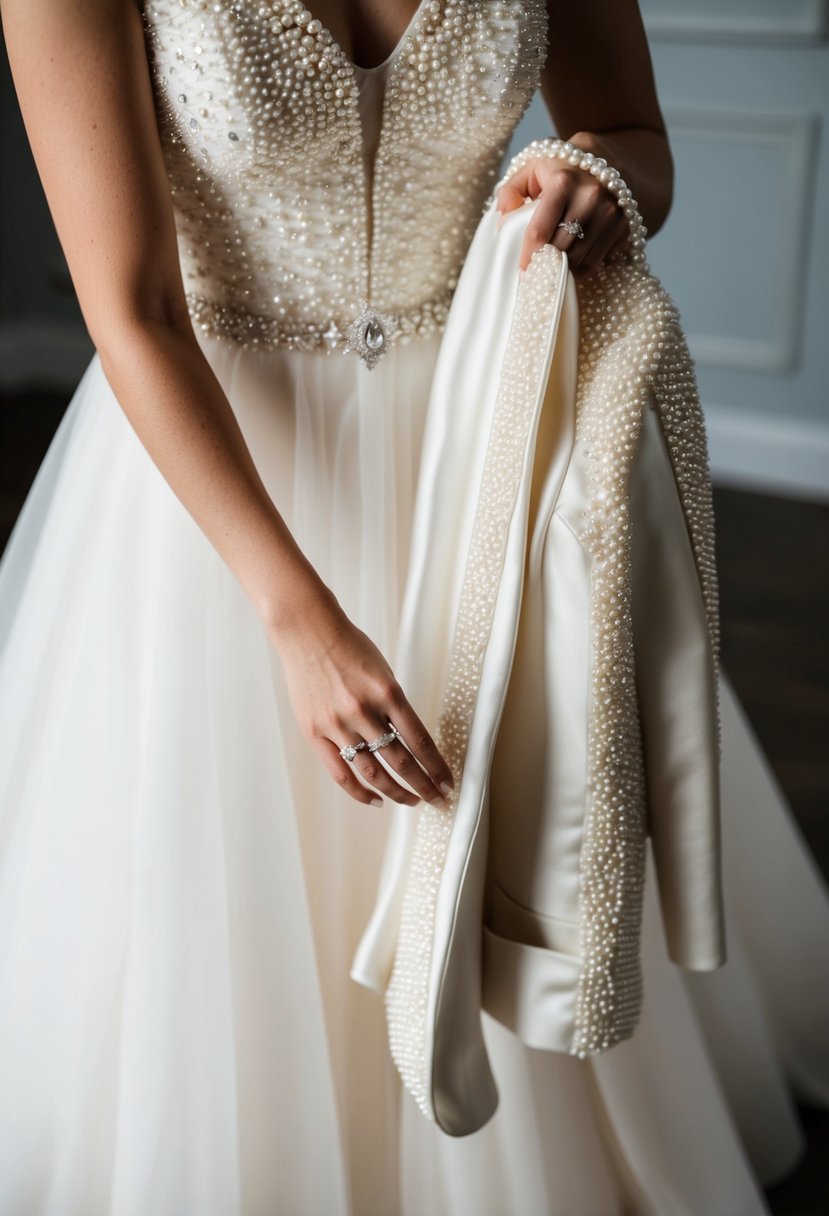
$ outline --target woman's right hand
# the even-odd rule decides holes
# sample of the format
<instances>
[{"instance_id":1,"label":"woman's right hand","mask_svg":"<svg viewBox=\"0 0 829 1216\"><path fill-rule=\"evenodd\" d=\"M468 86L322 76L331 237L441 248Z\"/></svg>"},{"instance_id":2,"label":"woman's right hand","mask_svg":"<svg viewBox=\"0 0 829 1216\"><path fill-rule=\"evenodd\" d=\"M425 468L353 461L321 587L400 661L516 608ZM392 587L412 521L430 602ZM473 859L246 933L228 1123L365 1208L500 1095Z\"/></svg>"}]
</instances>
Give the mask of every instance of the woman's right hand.
<instances>
[{"instance_id":1,"label":"woman's right hand","mask_svg":"<svg viewBox=\"0 0 829 1216\"><path fill-rule=\"evenodd\" d=\"M304 605L291 613L290 623L270 626L269 633L284 667L292 705L301 730L318 753L334 781L358 802L382 805L381 793L397 802L415 806L421 799L443 809L454 784L452 773L427 730L411 706L385 658L371 640L351 622L328 589L317 587ZM414 794L380 763L379 754L360 750L351 763L343 760L339 750L346 745L372 741L387 733L391 722L403 739L381 749L384 763L414 790ZM358 780L357 771L367 784Z\"/></svg>"}]
</instances>

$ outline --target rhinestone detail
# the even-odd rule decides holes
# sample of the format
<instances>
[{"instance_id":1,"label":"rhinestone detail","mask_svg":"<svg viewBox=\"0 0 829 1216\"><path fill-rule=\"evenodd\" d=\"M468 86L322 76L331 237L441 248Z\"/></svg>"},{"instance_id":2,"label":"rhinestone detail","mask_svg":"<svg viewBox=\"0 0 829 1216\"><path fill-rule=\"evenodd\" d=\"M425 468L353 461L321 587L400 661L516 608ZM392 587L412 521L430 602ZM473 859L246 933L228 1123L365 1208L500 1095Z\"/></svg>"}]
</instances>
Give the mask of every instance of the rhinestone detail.
<instances>
[{"instance_id":1,"label":"rhinestone detail","mask_svg":"<svg viewBox=\"0 0 829 1216\"><path fill-rule=\"evenodd\" d=\"M186 297L195 324L207 334L256 350L277 347L363 354L347 335L364 302L395 321L381 349L441 330L467 249L513 131L535 92L546 50L547 18L544 0L428 0L419 11L389 69L370 192L367 188L357 77L352 63L321 23L297 0L145 0L144 15L159 129L172 193Z\"/></svg>"},{"instance_id":2,"label":"rhinestone detail","mask_svg":"<svg viewBox=\"0 0 829 1216\"><path fill-rule=\"evenodd\" d=\"M365 741L361 741L355 745L346 745L340 749L340 754L342 758L348 762L352 762L355 758L358 752L369 747Z\"/></svg>"},{"instance_id":3,"label":"rhinestone detail","mask_svg":"<svg viewBox=\"0 0 829 1216\"><path fill-rule=\"evenodd\" d=\"M365 366L372 369L388 348L388 344L394 337L397 331L396 319L388 314L380 313L369 307L367 301L363 301L360 314L347 329L344 351L356 350Z\"/></svg>"}]
</instances>

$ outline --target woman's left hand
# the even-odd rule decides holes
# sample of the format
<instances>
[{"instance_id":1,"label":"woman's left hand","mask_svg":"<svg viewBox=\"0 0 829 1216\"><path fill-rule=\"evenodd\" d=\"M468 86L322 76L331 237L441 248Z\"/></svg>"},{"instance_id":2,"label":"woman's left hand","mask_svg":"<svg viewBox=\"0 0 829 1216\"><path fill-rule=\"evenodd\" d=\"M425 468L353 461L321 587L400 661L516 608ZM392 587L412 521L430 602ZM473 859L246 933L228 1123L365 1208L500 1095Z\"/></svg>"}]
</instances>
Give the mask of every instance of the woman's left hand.
<instances>
[{"instance_id":1,"label":"woman's left hand","mask_svg":"<svg viewBox=\"0 0 829 1216\"><path fill-rule=\"evenodd\" d=\"M523 206L526 198L539 201L527 226L520 253L519 268L525 271L534 252L548 242L567 252L569 268L576 274L588 273L609 256L628 247L628 222L612 194L599 180L584 169L572 166L562 159L539 157L531 160L497 192L497 208L500 213L499 229L507 212ZM572 234L558 224L575 221L581 225L583 237Z\"/></svg>"}]
</instances>

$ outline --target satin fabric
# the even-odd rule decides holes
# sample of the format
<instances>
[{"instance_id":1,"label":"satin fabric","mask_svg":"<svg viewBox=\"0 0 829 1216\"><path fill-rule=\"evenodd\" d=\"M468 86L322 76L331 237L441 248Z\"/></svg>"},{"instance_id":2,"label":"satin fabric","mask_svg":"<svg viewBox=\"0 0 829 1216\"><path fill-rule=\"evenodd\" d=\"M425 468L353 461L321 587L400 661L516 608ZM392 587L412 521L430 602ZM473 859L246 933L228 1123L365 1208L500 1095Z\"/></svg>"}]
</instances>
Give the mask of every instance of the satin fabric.
<instances>
[{"instance_id":1,"label":"satin fabric","mask_svg":"<svg viewBox=\"0 0 829 1216\"><path fill-rule=\"evenodd\" d=\"M722 671L725 887L730 961L714 974L682 973L668 960L652 869L646 887L643 951L648 998L636 1037L593 1061L533 1050L485 1013L484 1036L501 1097L498 1111L480 1133L456 1140L426 1121L404 1090L389 1057L382 1000L348 979L348 966L373 903L392 806L376 814L339 794L297 730L260 626L236 584L161 479L127 423L95 361L53 442L0 568L0 762L0 1209L32 1216L123 1216L123 1212L257 1216L259 1212L394 1214L573 1216L755 1215L767 1211L759 1187L790 1169L804 1148L792 1095L829 1104L829 999L824 948L829 932L827 891ZM429 381L438 346L421 342L347 381L350 364L311 355L248 355L206 340L204 349L233 402L260 469L307 550L359 622L392 653L405 580L411 512Z\"/></svg>"},{"instance_id":2,"label":"satin fabric","mask_svg":"<svg viewBox=\"0 0 829 1216\"><path fill-rule=\"evenodd\" d=\"M591 556L580 536L589 500L586 443L575 439L580 317L574 281L561 256L562 267L530 268L547 276L537 304L545 312L527 427L526 452L515 498L463 767L463 778L434 913L424 1049L429 1086L423 1109L451 1134L469 1134L492 1116L498 1098L480 1031L481 1005L535 1049L574 1050L578 985L585 962L580 950L582 858L589 793L588 728L592 713ZM707 620L689 533L657 409L648 408L629 483L637 698L641 711L648 819L671 958L699 971L719 967L726 960L720 865L717 691ZM490 437L506 382L533 353L520 351L518 259L524 232L536 206L524 205L497 232L493 205L481 220L458 286L432 385L397 666L435 731L445 693L476 516L487 509L485 479ZM426 900L426 893L411 893L418 808L396 815L375 911L352 965L354 979L382 990L389 985L396 957L405 899ZM399 1034L403 1012L389 1023L393 1039ZM463 451L463 476L458 476L456 453Z\"/></svg>"},{"instance_id":3,"label":"satin fabric","mask_svg":"<svg viewBox=\"0 0 829 1216\"><path fill-rule=\"evenodd\" d=\"M792 1096L829 1103L828 998L824 944L829 934L827 892L722 670L725 889L730 942L727 966L707 976L681 972L669 962L651 869L645 891L643 958L648 999L636 1037L593 1061L533 1050L484 1012L484 1036L500 1093L500 1107L480 1133L456 1140L428 1122L403 1090L389 1057L382 1001L348 979L348 968L373 905L393 805L376 813L339 794L296 727L280 673L258 621L232 577L161 478L121 412L96 358L81 383L33 487L0 567L0 1210L22 1216L260 1216L261 1212L317 1216L505 1216L757 1216L767 1210L760 1188L794 1166L805 1144ZM231 401L259 470L290 526L347 611L390 657L396 651L427 402L440 344L431 338L394 349L369 373L355 361L297 352L252 353L202 338L206 356Z\"/></svg>"}]
</instances>

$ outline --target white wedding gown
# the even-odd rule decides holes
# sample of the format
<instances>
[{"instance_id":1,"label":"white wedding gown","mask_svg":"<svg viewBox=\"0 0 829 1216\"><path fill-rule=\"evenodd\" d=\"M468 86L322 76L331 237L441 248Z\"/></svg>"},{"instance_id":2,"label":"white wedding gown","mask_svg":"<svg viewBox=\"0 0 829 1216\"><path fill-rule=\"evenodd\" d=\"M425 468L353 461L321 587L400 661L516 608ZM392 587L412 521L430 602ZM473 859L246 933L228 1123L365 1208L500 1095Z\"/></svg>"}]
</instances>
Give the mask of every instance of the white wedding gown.
<instances>
[{"instance_id":1,"label":"white wedding gown","mask_svg":"<svg viewBox=\"0 0 829 1216\"><path fill-rule=\"evenodd\" d=\"M296 727L278 666L250 603L149 459L108 386L96 356L86 371L38 475L0 568L0 1209L7 1216L609 1216L748 1216L765 1211L761 1187L793 1168L804 1144L793 1100L829 1103L826 891L726 677L722 676L724 859L729 962L713 974L685 974L667 960L650 868L644 926L645 1013L633 1038L590 1060L531 1050L485 1015L486 1038L502 1101L490 1124L467 1139L450 1139L425 1120L400 1084L388 1053L383 1001L348 978L353 952L372 910L389 813L356 805L337 790ZM200 344L230 399L267 486L302 546L351 617L393 657L426 404L440 337L432 332L389 350L370 373L356 358L285 348L251 350L200 332ZM358 71L367 157L378 135L382 86L393 56L377 69Z\"/></svg>"}]
</instances>

